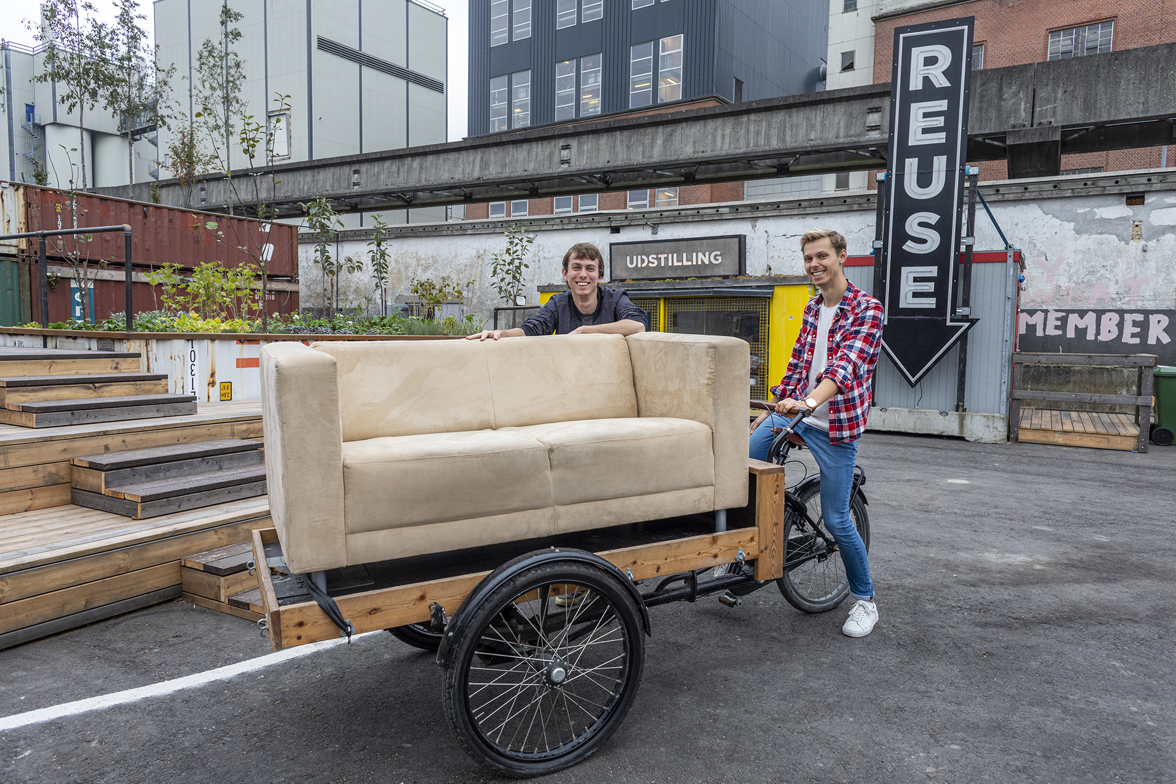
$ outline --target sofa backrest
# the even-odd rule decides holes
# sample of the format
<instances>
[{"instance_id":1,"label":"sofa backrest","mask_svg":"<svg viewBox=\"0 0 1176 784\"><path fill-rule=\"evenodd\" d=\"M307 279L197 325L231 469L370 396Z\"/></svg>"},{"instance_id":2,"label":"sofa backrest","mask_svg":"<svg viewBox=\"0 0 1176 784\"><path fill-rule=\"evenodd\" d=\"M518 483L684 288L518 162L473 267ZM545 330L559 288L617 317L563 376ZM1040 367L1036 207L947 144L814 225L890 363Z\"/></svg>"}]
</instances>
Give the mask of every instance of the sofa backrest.
<instances>
[{"instance_id":1,"label":"sofa backrest","mask_svg":"<svg viewBox=\"0 0 1176 784\"><path fill-rule=\"evenodd\" d=\"M396 341L315 342L311 347L331 355L336 359L343 442L379 437L479 430L493 427L493 411L485 355L480 345L474 341L454 340Z\"/></svg>"},{"instance_id":2,"label":"sofa backrest","mask_svg":"<svg viewBox=\"0 0 1176 784\"><path fill-rule=\"evenodd\" d=\"M513 427L563 421L637 416L637 404L628 345L622 336L590 335L507 339L483 342L460 340L319 342L312 346L336 359L343 441L356 441L370 438Z\"/></svg>"},{"instance_id":3,"label":"sofa backrest","mask_svg":"<svg viewBox=\"0 0 1176 784\"><path fill-rule=\"evenodd\" d=\"M625 337L618 335L577 335L503 339L497 342L486 341L484 345L494 403L495 427L515 427L555 422L595 419L633 417L638 415L631 360Z\"/></svg>"}]
</instances>

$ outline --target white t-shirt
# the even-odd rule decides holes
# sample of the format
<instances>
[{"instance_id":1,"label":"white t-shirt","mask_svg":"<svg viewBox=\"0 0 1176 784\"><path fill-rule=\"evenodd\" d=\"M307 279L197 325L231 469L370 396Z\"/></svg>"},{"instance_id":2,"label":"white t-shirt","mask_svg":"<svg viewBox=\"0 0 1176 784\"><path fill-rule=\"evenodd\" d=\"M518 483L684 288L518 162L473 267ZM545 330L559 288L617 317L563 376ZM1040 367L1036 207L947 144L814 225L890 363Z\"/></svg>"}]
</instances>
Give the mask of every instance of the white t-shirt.
<instances>
[{"instance_id":1,"label":"white t-shirt","mask_svg":"<svg viewBox=\"0 0 1176 784\"><path fill-rule=\"evenodd\" d=\"M808 376L808 395L812 395L819 383L817 379L820 374L827 366L829 334L838 306L829 307L822 304L820 310L815 348ZM816 408L804 421L827 432L829 431L829 404L827 400Z\"/></svg>"}]
</instances>

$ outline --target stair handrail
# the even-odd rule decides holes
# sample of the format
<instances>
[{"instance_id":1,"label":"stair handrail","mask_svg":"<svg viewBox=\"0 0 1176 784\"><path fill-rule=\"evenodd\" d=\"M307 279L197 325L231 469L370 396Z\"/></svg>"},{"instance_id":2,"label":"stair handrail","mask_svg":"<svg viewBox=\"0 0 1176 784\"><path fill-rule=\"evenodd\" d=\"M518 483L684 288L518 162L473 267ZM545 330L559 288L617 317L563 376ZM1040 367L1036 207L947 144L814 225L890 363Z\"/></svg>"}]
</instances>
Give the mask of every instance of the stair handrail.
<instances>
[{"instance_id":1,"label":"stair handrail","mask_svg":"<svg viewBox=\"0 0 1176 784\"><path fill-rule=\"evenodd\" d=\"M0 235L0 241L17 239L36 238L40 241L38 256L40 272L41 294L41 320L43 329L48 331L48 277L46 247L47 237L99 233L124 232L125 326L128 333L133 332L132 295L132 228L129 224L57 230L46 230L4 235ZM43 348L47 348L47 334L42 335Z\"/></svg>"}]
</instances>

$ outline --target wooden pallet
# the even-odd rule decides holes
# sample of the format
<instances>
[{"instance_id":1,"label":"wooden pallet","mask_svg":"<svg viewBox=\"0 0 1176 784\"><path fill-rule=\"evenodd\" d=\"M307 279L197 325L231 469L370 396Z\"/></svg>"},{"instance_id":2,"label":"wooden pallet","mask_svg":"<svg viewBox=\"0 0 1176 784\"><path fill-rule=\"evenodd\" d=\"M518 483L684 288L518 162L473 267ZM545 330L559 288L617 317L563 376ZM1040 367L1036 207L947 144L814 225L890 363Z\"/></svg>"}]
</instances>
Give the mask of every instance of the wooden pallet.
<instances>
[{"instance_id":1,"label":"wooden pallet","mask_svg":"<svg viewBox=\"0 0 1176 784\"><path fill-rule=\"evenodd\" d=\"M272 526L266 498L261 497L139 521L98 510L69 506L0 517L0 650L165 601L180 598L182 589L181 559L191 554L248 541L254 528Z\"/></svg>"},{"instance_id":2,"label":"wooden pallet","mask_svg":"<svg viewBox=\"0 0 1176 784\"><path fill-rule=\"evenodd\" d=\"M1025 442L1132 451L1138 448L1140 437L1139 427L1129 415L1092 412L1021 408L1017 441Z\"/></svg>"}]
</instances>

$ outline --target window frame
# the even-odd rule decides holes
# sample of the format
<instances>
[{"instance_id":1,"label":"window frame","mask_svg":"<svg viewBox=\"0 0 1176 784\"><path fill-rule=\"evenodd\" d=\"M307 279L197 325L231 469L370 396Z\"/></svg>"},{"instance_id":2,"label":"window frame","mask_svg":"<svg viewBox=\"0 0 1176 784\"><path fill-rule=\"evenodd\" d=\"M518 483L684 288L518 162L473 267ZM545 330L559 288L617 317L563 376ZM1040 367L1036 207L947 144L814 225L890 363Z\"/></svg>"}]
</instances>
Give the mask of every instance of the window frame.
<instances>
[{"instance_id":1,"label":"window frame","mask_svg":"<svg viewBox=\"0 0 1176 784\"><path fill-rule=\"evenodd\" d=\"M603 53L596 53L578 58L578 77L576 110L579 117L599 116L602 111L602 94L603 88L602 79ZM586 111L585 102L590 89L595 89L595 107L590 111ZM590 71L585 68L585 61L590 58L596 58L596 67ZM594 73L596 78L592 85L586 85L585 73Z\"/></svg>"},{"instance_id":2,"label":"window frame","mask_svg":"<svg viewBox=\"0 0 1176 784\"><path fill-rule=\"evenodd\" d=\"M645 209L649 209L649 189L640 189L627 191L626 210ZM643 200L636 200L634 194L643 194Z\"/></svg>"},{"instance_id":3,"label":"window frame","mask_svg":"<svg viewBox=\"0 0 1176 784\"><path fill-rule=\"evenodd\" d=\"M972 47L971 60L971 71L983 70L984 66L985 48L985 42L974 43ZM977 53L979 56L979 65L977 65Z\"/></svg>"},{"instance_id":4,"label":"window frame","mask_svg":"<svg viewBox=\"0 0 1176 784\"><path fill-rule=\"evenodd\" d=\"M578 0L557 0L556 5L556 30L563 29L576 25L578 20Z\"/></svg>"},{"instance_id":5,"label":"window frame","mask_svg":"<svg viewBox=\"0 0 1176 784\"><path fill-rule=\"evenodd\" d=\"M856 50L841 52L841 62L840 73L855 71L856 57ZM848 65L847 62L847 54L848 56Z\"/></svg>"},{"instance_id":6,"label":"window frame","mask_svg":"<svg viewBox=\"0 0 1176 784\"><path fill-rule=\"evenodd\" d=\"M654 206L662 209L666 209L679 206L680 191L678 186L671 186L669 187L658 188L654 190L655 196ZM663 200L663 193L667 196ZM672 190L672 196L669 195Z\"/></svg>"},{"instance_id":7,"label":"window frame","mask_svg":"<svg viewBox=\"0 0 1176 784\"><path fill-rule=\"evenodd\" d=\"M654 65L654 40L631 45L630 49L629 108L641 108L653 105L653 84L656 78L653 71ZM648 79L648 85L640 90L634 89L638 79ZM648 72L637 72L638 63L648 62ZM643 53L638 56L638 47L648 47L648 57ZM648 95L648 100L641 102L635 102L635 96Z\"/></svg>"},{"instance_id":8,"label":"window frame","mask_svg":"<svg viewBox=\"0 0 1176 784\"><path fill-rule=\"evenodd\" d=\"M511 29L511 0L490 0L490 48L510 43ZM496 20L503 20L501 29L495 29ZM502 13L495 15L496 8L501 9Z\"/></svg>"},{"instance_id":9,"label":"window frame","mask_svg":"<svg viewBox=\"0 0 1176 784\"><path fill-rule=\"evenodd\" d=\"M599 194L582 194L577 197L576 213L599 212ZM583 200L588 199L591 206L586 208Z\"/></svg>"},{"instance_id":10,"label":"window frame","mask_svg":"<svg viewBox=\"0 0 1176 784\"><path fill-rule=\"evenodd\" d=\"M290 126L291 114L290 109L276 112L268 112L267 117L269 148L267 152L269 159L273 161L289 159L292 155ZM281 154L278 150L279 146L278 142L279 138L283 140L285 152Z\"/></svg>"},{"instance_id":11,"label":"window frame","mask_svg":"<svg viewBox=\"0 0 1176 784\"><path fill-rule=\"evenodd\" d=\"M498 202L490 202L488 206L488 218L493 219L505 219L507 215L507 209L505 200ZM495 214L496 208L500 208L501 214L497 215Z\"/></svg>"},{"instance_id":12,"label":"window frame","mask_svg":"<svg viewBox=\"0 0 1176 784\"><path fill-rule=\"evenodd\" d=\"M512 218L529 216L529 199L522 199L520 200L510 200L509 205L509 216ZM517 211L520 209L518 205L521 205L521 211Z\"/></svg>"},{"instance_id":13,"label":"window frame","mask_svg":"<svg viewBox=\"0 0 1176 784\"><path fill-rule=\"evenodd\" d=\"M578 98L577 58L555 62L555 113L554 118L557 123L577 118ZM561 68L570 67L570 72L561 73ZM569 99L567 103L561 104L561 99ZM561 88L561 79L564 83ZM567 85L570 79L570 86ZM565 110L561 115L561 110Z\"/></svg>"},{"instance_id":14,"label":"window frame","mask_svg":"<svg viewBox=\"0 0 1176 784\"><path fill-rule=\"evenodd\" d=\"M580 22L585 23L599 20L603 18L603 0L581 0L581 5Z\"/></svg>"},{"instance_id":15,"label":"window frame","mask_svg":"<svg viewBox=\"0 0 1176 784\"><path fill-rule=\"evenodd\" d=\"M843 4L843 8L842 12L845 13L854 12L858 10L858 0L844 0Z\"/></svg>"},{"instance_id":16,"label":"window frame","mask_svg":"<svg viewBox=\"0 0 1176 784\"><path fill-rule=\"evenodd\" d=\"M684 81L683 77L684 67L684 34L680 33L660 39L658 43L658 72L657 76L658 90L657 104L666 103L682 100L684 89ZM666 85L665 81L667 72L671 74L677 71L677 81ZM676 53L678 61L676 66L665 67L666 58L672 58ZM666 50L666 42L672 42L677 38L677 49ZM666 90L671 91L671 96L675 90L677 95L671 97L665 97Z\"/></svg>"},{"instance_id":17,"label":"window frame","mask_svg":"<svg viewBox=\"0 0 1176 784\"><path fill-rule=\"evenodd\" d=\"M516 41L523 40L530 38L532 33L533 7L533 0L511 0L511 30L512 40ZM520 35L519 31L521 24L517 18L525 12L526 17L524 34Z\"/></svg>"},{"instance_id":18,"label":"window frame","mask_svg":"<svg viewBox=\"0 0 1176 784\"><path fill-rule=\"evenodd\" d=\"M511 130L520 129L530 127L531 109L531 69L526 69L510 74L509 113ZM526 87L526 95L521 98L516 96L521 87ZM519 103L525 103L526 112L518 112ZM526 82L521 84L515 78L526 76ZM518 121L522 118L522 122Z\"/></svg>"},{"instance_id":19,"label":"window frame","mask_svg":"<svg viewBox=\"0 0 1176 784\"><path fill-rule=\"evenodd\" d=\"M553 198L553 214L560 215L573 214L575 205L573 196L557 196ZM561 208L560 204L562 200L566 200L566 208Z\"/></svg>"},{"instance_id":20,"label":"window frame","mask_svg":"<svg viewBox=\"0 0 1176 784\"><path fill-rule=\"evenodd\" d=\"M510 129L510 74L505 74L490 78L490 106L489 123L490 133L502 132ZM495 126L495 115L496 107L501 109L501 115L497 119L502 120L500 128ZM495 96L496 92L500 93L503 100L499 103L495 104ZM501 80L501 87L495 88L495 82Z\"/></svg>"},{"instance_id":21,"label":"window frame","mask_svg":"<svg viewBox=\"0 0 1176 784\"><path fill-rule=\"evenodd\" d=\"M1114 51L1115 19L1106 19L1081 25L1055 29L1047 31L1046 44L1046 61L1053 61L1110 52ZM1056 34L1059 38L1066 33L1074 33L1070 53L1064 55L1059 51L1056 57L1053 53L1053 41ZM1094 52L1090 52L1086 42L1089 31L1093 27L1099 28L1100 45ZM1109 39L1106 51L1101 51L1102 28L1105 24L1110 26ZM1078 31L1083 31L1083 51L1078 52L1075 45Z\"/></svg>"},{"instance_id":22,"label":"window frame","mask_svg":"<svg viewBox=\"0 0 1176 784\"><path fill-rule=\"evenodd\" d=\"M631 0L631 10L636 10L654 5L657 0Z\"/></svg>"}]
</instances>

